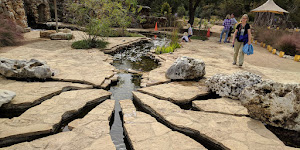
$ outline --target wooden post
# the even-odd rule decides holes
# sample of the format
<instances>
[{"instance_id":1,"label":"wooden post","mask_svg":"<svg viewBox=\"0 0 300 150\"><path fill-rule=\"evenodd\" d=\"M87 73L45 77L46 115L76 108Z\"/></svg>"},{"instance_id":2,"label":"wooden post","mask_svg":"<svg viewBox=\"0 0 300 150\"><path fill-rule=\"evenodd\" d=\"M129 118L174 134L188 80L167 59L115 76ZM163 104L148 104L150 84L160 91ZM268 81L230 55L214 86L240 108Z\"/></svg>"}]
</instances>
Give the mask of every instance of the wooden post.
<instances>
[{"instance_id":1,"label":"wooden post","mask_svg":"<svg viewBox=\"0 0 300 150\"><path fill-rule=\"evenodd\" d=\"M58 32L58 22L57 11L57 7L56 0L54 0L55 12L56 28L56 32Z\"/></svg>"}]
</instances>

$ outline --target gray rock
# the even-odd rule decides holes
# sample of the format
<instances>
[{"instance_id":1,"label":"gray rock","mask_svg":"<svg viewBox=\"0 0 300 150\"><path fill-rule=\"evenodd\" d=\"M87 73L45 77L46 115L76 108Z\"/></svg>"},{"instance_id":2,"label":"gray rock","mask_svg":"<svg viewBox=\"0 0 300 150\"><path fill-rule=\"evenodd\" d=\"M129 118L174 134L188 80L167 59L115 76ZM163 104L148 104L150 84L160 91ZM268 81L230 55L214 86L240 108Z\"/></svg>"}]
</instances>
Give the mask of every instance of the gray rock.
<instances>
[{"instance_id":1,"label":"gray rock","mask_svg":"<svg viewBox=\"0 0 300 150\"><path fill-rule=\"evenodd\" d=\"M1 74L6 77L19 78L21 79L32 78L44 79L49 78L51 77L52 73L49 66L44 62L38 60L32 59L30 61L22 60L12 60L10 59L0 58L0 74Z\"/></svg>"},{"instance_id":2,"label":"gray rock","mask_svg":"<svg viewBox=\"0 0 300 150\"><path fill-rule=\"evenodd\" d=\"M5 90L0 89L0 107L4 104L10 102L16 95L16 93L11 91Z\"/></svg>"},{"instance_id":3,"label":"gray rock","mask_svg":"<svg viewBox=\"0 0 300 150\"><path fill-rule=\"evenodd\" d=\"M300 131L300 84L287 84L277 83L273 81L268 80L250 87L246 87L242 92L239 98L244 106L248 109L249 115L253 118L261 120L263 122L273 126L280 127L291 130Z\"/></svg>"},{"instance_id":4,"label":"gray rock","mask_svg":"<svg viewBox=\"0 0 300 150\"><path fill-rule=\"evenodd\" d=\"M60 33L55 33L50 35L50 39L53 40L71 40L73 38L73 34L72 33L68 33L58 32Z\"/></svg>"},{"instance_id":5,"label":"gray rock","mask_svg":"<svg viewBox=\"0 0 300 150\"><path fill-rule=\"evenodd\" d=\"M215 92L219 95L225 97L229 97L233 99L238 99L238 97L242 91L246 86L251 86L255 84L259 83L262 81L260 76L257 75L249 72L238 72L231 75L221 74L217 74L213 76L206 81L206 84L210 90L211 89L214 93Z\"/></svg>"},{"instance_id":6,"label":"gray rock","mask_svg":"<svg viewBox=\"0 0 300 150\"><path fill-rule=\"evenodd\" d=\"M185 57L178 58L171 67L167 70L166 74L166 78L177 80L177 79L182 80L198 79L203 77L206 74L205 69L205 63L201 60L188 57L183 56Z\"/></svg>"}]
</instances>

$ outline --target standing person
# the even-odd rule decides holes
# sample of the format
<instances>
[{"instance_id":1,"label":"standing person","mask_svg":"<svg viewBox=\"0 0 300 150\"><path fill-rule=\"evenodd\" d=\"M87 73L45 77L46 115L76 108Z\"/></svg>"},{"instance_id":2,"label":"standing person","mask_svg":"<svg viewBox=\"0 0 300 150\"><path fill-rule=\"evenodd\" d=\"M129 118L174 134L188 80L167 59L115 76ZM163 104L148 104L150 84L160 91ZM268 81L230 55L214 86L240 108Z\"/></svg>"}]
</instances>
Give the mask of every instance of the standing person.
<instances>
[{"instance_id":1,"label":"standing person","mask_svg":"<svg viewBox=\"0 0 300 150\"><path fill-rule=\"evenodd\" d=\"M235 18L234 14L232 12L231 17L231 25L230 30L228 36L228 43L230 43L231 37L231 33L233 33L233 31L235 24L237 24L238 23L236 19Z\"/></svg>"},{"instance_id":2,"label":"standing person","mask_svg":"<svg viewBox=\"0 0 300 150\"><path fill-rule=\"evenodd\" d=\"M191 24L188 24L188 28L189 26L188 31L188 38L190 42L191 42L191 41L190 37L194 34L193 33L192 29Z\"/></svg>"},{"instance_id":3,"label":"standing person","mask_svg":"<svg viewBox=\"0 0 300 150\"><path fill-rule=\"evenodd\" d=\"M251 32L250 25L247 23L248 17L247 13L242 16L242 20L241 23L237 26L233 36L233 40L232 44L234 45L234 52L233 61L233 65L236 65L237 61L237 58L239 54L239 64L240 68L243 64L244 60L243 46L246 44L251 44Z\"/></svg>"},{"instance_id":4,"label":"standing person","mask_svg":"<svg viewBox=\"0 0 300 150\"><path fill-rule=\"evenodd\" d=\"M221 43L223 34L226 33L226 37L225 38L224 43L227 43L228 34L230 29L231 23L230 17L229 13L226 17L226 18L223 23L224 28L223 29L221 34L220 37L219 43Z\"/></svg>"}]
</instances>

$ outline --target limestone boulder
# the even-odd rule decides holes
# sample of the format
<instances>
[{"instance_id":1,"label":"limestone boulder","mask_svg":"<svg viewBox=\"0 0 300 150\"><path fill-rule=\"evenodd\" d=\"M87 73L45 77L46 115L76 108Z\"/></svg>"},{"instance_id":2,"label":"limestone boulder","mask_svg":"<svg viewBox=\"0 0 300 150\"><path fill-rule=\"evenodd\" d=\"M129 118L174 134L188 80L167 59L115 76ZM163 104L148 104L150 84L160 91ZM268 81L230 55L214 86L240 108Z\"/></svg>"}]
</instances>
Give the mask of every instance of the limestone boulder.
<instances>
[{"instance_id":1,"label":"limestone boulder","mask_svg":"<svg viewBox=\"0 0 300 150\"><path fill-rule=\"evenodd\" d=\"M60 33L55 33L50 35L50 39L53 40L71 40L73 38L73 34L72 33L68 33L58 32Z\"/></svg>"},{"instance_id":2,"label":"limestone boulder","mask_svg":"<svg viewBox=\"0 0 300 150\"><path fill-rule=\"evenodd\" d=\"M50 38L50 36L51 34L55 34L57 32L54 30L46 30L44 31L40 31L40 38Z\"/></svg>"},{"instance_id":3,"label":"limestone boulder","mask_svg":"<svg viewBox=\"0 0 300 150\"><path fill-rule=\"evenodd\" d=\"M175 80L187 80L198 79L202 78L205 74L205 64L202 60L193 58L187 57L184 56L177 59L171 67L167 70L166 75L167 78Z\"/></svg>"},{"instance_id":4,"label":"limestone boulder","mask_svg":"<svg viewBox=\"0 0 300 150\"><path fill-rule=\"evenodd\" d=\"M0 89L0 108L2 105L3 104L10 102L16 95L16 93L11 91L5 90Z\"/></svg>"},{"instance_id":5,"label":"limestone boulder","mask_svg":"<svg viewBox=\"0 0 300 150\"><path fill-rule=\"evenodd\" d=\"M207 87L214 92L215 92L219 95L225 97L229 97L233 99L238 99L238 97L242 91L246 86L252 86L262 81L260 76L249 72L238 72L231 75L221 74L217 74L208 79L206 82Z\"/></svg>"},{"instance_id":6,"label":"limestone boulder","mask_svg":"<svg viewBox=\"0 0 300 150\"><path fill-rule=\"evenodd\" d=\"M35 78L42 79L51 78L52 74L52 73L49 66L45 62L34 59L29 60L31 61L21 60L14 60L10 59L0 58L0 74L1 74L6 77L18 78L22 79L31 78Z\"/></svg>"},{"instance_id":7,"label":"limestone boulder","mask_svg":"<svg viewBox=\"0 0 300 150\"><path fill-rule=\"evenodd\" d=\"M300 84L286 84L278 83L268 80L244 89L240 96L240 101L241 99L243 105L247 108L250 116L263 122L273 126L280 127L291 130L300 131Z\"/></svg>"}]
</instances>

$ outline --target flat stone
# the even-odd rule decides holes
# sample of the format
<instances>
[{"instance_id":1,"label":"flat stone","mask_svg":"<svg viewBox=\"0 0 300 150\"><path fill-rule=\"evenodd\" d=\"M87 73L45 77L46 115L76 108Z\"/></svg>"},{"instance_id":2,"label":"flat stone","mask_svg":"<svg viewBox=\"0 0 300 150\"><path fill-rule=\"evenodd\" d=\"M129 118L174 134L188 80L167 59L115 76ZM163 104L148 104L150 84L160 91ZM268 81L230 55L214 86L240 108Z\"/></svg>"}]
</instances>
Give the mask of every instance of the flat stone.
<instances>
[{"instance_id":1,"label":"flat stone","mask_svg":"<svg viewBox=\"0 0 300 150\"><path fill-rule=\"evenodd\" d=\"M160 100L148 95L137 92L133 92L135 102L139 104L145 110L156 117L161 119L165 123L169 125L173 129L179 130L187 134L193 134L194 136L203 138L207 140L206 144L210 144L212 149L220 148L225 149L239 150L258 149L268 149L277 150L290 149L284 145L282 141L281 141L260 122L255 120L248 117L239 117L231 115L226 115L218 113L210 113L199 111L182 110L181 108L174 104L168 101Z\"/></svg>"},{"instance_id":2,"label":"flat stone","mask_svg":"<svg viewBox=\"0 0 300 150\"><path fill-rule=\"evenodd\" d=\"M241 102L237 100L233 100L228 98L220 98L216 99L200 100L196 100L192 102L193 106L200 110L207 112L211 112L228 114L232 115L243 116L249 115L246 108L243 106L242 106Z\"/></svg>"},{"instance_id":3,"label":"flat stone","mask_svg":"<svg viewBox=\"0 0 300 150\"><path fill-rule=\"evenodd\" d=\"M110 97L111 93L104 90L98 89L91 89L89 90L82 90L70 91L62 93L61 94L41 103L41 104L35 107L29 109L20 116L10 119L6 119L0 120L0 147L7 146L20 142L23 142L28 140L32 140L38 137L48 135L57 132L61 128L61 124L66 121L71 119L77 115L82 111L84 107L89 106L96 105Z\"/></svg>"},{"instance_id":4,"label":"flat stone","mask_svg":"<svg viewBox=\"0 0 300 150\"><path fill-rule=\"evenodd\" d=\"M142 112L136 111L135 107L132 102L132 100L121 100L120 103L122 109L124 124L125 135L126 134L133 149L137 150L148 149L166 150L173 149L181 149L179 150L188 149L193 149L202 150L207 149L199 143L187 136L176 131L173 131L169 128L160 123L153 117L147 114Z\"/></svg>"},{"instance_id":5,"label":"flat stone","mask_svg":"<svg viewBox=\"0 0 300 150\"><path fill-rule=\"evenodd\" d=\"M51 40L71 40L73 38L73 34L71 33L58 32L58 33L51 34L50 37Z\"/></svg>"},{"instance_id":6,"label":"flat stone","mask_svg":"<svg viewBox=\"0 0 300 150\"><path fill-rule=\"evenodd\" d=\"M4 104L10 102L16 95L16 93L12 91L6 90L4 90L0 89L0 107Z\"/></svg>"},{"instance_id":7,"label":"flat stone","mask_svg":"<svg viewBox=\"0 0 300 150\"><path fill-rule=\"evenodd\" d=\"M46 41L49 43L38 42L33 44L38 44L30 46L35 47L38 45L49 44L47 48L39 47L39 49L29 48L24 48L20 47L6 53L1 53L2 57L14 59L31 59L33 58L46 61L49 66L54 73L54 76L52 76L52 79L64 81L76 82L81 83L90 84L96 87L100 87L104 80L114 75L114 67L105 61L112 56L106 55L98 50L94 49L85 51L79 50L72 50L70 45L65 44L68 42L58 41ZM57 51L55 45L61 46Z\"/></svg>"},{"instance_id":8,"label":"flat stone","mask_svg":"<svg viewBox=\"0 0 300 150\"><path fill-rule=\"evenodd\" d=\"M95 108L90 112L83 118L75 121L77 122L74 129L68 132L63 132L29 142L26 142L7 147L4 149L11 150L23 149L30 150L35 150L46 149L50 150L57 149L88 149L93 150L91 149L115 150L115 147L113 143L109 134L110 130L109 121L113 111L115 102L111 100L107 100Z\"/></svg>"},{"instance_id":9,"label":"flat stone","mask_svg":"<svg viewBox=\"0 0 300 150\"><path fill-rule=\"evenodd\" d=\"M148 94L161 99L168 100L174 103L179 104L183 104L188 103L195 99L199 96L201 96L209 94L209 93L208 89L204 86L184 85L180 83L182 82L171 82L173 83L163 84L157 85L149 87L139 89L138 91Z\"/></svg>"},{"instance_id":10,"label":"flat stone","mask_svg":"<svg viewBox=\"0 0 300 150\"><path fill-rule=\"evenodd\" d=\"M87 85L75 83L67 82L26 82L20 81L8 80L2 77L0 77L0 87L9 90L13 91L16 93L16 97L11 101L9 103L5 104L0 108L0 112L10 112L23 111L40 103L47 99L59 94L64 91L79 89L92 88L92 86L91 85Z\"/></svg>"},{"instance_id":11,"label":"flat stone","mask_svg":"<svg viewBox=\"0 0 300 150\"><path fill-rule=\"evenodd\" d=\"M44 31L40 31L40 38L49 38L50 40L50 35L56 33L56 31L54 30L46 30Z\"/></svg>"}]
</instances>

